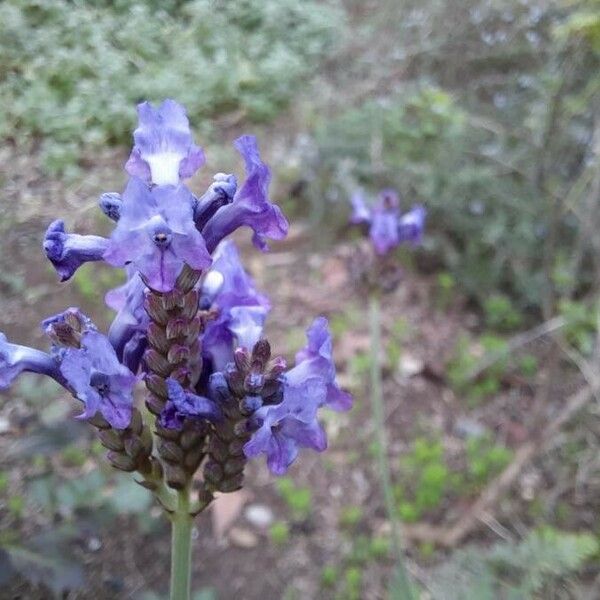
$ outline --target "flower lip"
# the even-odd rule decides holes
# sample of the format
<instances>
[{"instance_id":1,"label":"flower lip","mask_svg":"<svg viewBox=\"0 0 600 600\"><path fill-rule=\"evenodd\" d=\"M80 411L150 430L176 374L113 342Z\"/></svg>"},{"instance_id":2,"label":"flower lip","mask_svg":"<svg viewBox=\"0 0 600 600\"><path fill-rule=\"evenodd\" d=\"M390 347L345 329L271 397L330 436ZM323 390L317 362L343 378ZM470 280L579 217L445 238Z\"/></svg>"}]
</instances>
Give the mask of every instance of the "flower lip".
<instances>
[{"instance_id":1,"label":"flower lip","mask_svg":"<svg viewBox=\"0 0 600 600\"><path fill-rule=\"evenodd\" d=\"M101 396L107 396L110 391L110 378L107 374L97 370L92 369L90 375L90 386L94 388Z\"/></svg>"},{"instance_id":2,"label":"flower lip","mask_svg":"<svg viewBox=\"0 0 600 600\"><path fill-rule=\"evenodd\" d=\"M160 186L179 184L181 180L191 177L205 162L203 150L193 142L188 119L184 108L175 101L167 99L156 108L146 101L138 105L138 126L134 132L134 146L125 167L128 173L143 180L147 183Z\"/></svg>"}]
</instances>

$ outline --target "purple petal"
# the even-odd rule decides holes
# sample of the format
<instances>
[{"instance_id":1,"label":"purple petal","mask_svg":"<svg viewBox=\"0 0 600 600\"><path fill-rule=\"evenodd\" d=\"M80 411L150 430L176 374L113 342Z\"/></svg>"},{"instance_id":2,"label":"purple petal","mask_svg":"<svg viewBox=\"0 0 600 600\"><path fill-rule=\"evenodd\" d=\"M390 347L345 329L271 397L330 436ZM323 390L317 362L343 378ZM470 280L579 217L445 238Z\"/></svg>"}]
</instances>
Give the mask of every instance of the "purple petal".
<instances>
[{"instance_id":1,"label":"purple petal","mask_svg":"<svg viewBox=\"0 0 600 600\"><path fill-rule=\"evenodd\" d=\"M371 210L367 206L363 194L360 192L354 192L350 199L353 211L350 219L350 223L354 224L367 223L371 223Z\"/></svg>"},{"instance_id":2,"label":"purple petal","mask_svg":"<svg viewBox=\"0 0 600 600\"><path fill-rule=\"evenodd\" d=\"M246 179L235 195L233 202L222 207L215 214L206 224L202 230L209 252L213 251L221 240L241 226L247 226L254 230L253 242L261 249L265 249L265 238L274 239L283 239L287 234L288 224L280 209L269 201L268 190L271 176L269 168L261 161L256 139L252 136L241 136L234 144L245 160L246 170Z\"/></svg>"},{"instance_id":3,"label":"purple petal","mask_svg":"<svg viewBox=\"0 0 600 600\"><path fill-rule=\"evenodd\" d=\"M237 178L232 174L217 173L214 177L214 181L208 189L196 202L194 206L194 220L197 228L201 231L205 225L218 209L232 201L237 189Z\"/></svg>"},{"instance_id":4,"label":"purple petal","mask_svg":"<svg viewBox=\"0 0 600 600\"><path fill-rule=\"evenodd\" d=\"M9 387L17 376L21 373L27 371L46 375L51 377L64 386L65 382L60 372L57 360L51 355L35 349L24 346L13 344L8 342L6 336L0 332L0 389L5 389Z\"/></svg>"},{"instance_id":5,"label":"purple petal","mask_svg":"<svg viewBox=\"0 0 600 600\"><path fill-rule=\"evenodd\" d=\"M71 234L65 232L65 226L63 220L56 220L49 225L44 238L43 249L63 281L70 279L79 267L86 262L102 260L104 253L108 246L108 240L98 236Z\"/></svg>"},{"instance_id":6,"label":"purple petal","mask_svg":"<svg viewBox=\"0 0 600 600\"><path fill-rule=\"evenodd\" d=\"M421 242L424 230L426 215L426 209L421 205L416 205L408 212L401 217L398 228L399 233L398 234L401 242L408 242L414 245L418 244Z\"/></svg>"},{"instance_id":7,"label":"purple petal","mask_svg":"<svg viewBox=\"0 0 600 600\"><path fill-rule=\"evenodd\" d=\"M60 368L62 374L84 405L84 412L79 418L91 418L99 411L114 428L123 429L129 424L133 405L133 388L137 380L135 375L119 362L112 346L106 337L96 331L88 331L82 336L81 349L66 348Z\"/></svg>"},{"instance_id":8,"label":"purple petal","mask_svg":"<svg viewBox=\"0 0 600 600\"><path fill-rule=\"evenodd\" d=\"M316 319L307 331L307 346L296 354L296 366L285 374L288 385L298 387L311 378L318 378L326 387L326 396L323 403L333 410L342 411L350 409L352 404L352 399L351 395L341 390L336 381L336 370L332 355L332 341L327 320L322 317Z\"/></svg>"},{"instance_id":9,"label":"purple petal","mask_svg":"<svg viewBox=\"0 0 600 600\"><path fill-rule=\"evenodd\" d=\"M139 271L148 287L163 292L173 289L175 282L185 262L199 271L209 267L212 261L202 237L195 227L193 219L193 207L194 199L190 191L184 186L159 186L149 190L142 182L131 179L123 195L124 202L120 220L110 239L109 246L104 256L106 261L116 266L130 265Z\"/></svg>"},{"instance_id":10,"label":"purple petal","mask_svg":"<svg viewBox=\"0 0 600 600\"><path fill-rule=\"evenodd\" d=\"M327 447L327 440L325 432L321 425L316 419L309 423L304 423L300 421L291 419L286 419L282 425L281 434L294 440L298 446L312 449L319 452L324 451Z\"/></svg>"},{"instance_id":11,"label":"purple petal","mask_svg":"<svg viewBox=\"0 0 600 600\"><path fill-rule=\"evenodd\" d=\"M281 433L277 433L271 437L267 451L267 464L271 472L276 475L280 476L285 474L298 455L299 450L296 442L293 438L287 437Z\"/></svg>"},{"instance_id":12,"label":"purple petal","mask_svg":"<svg viewBox=\"0 0 600 600\"><path fill-rule=\"evenodd\" d=\"M397 209L387 209L383 210L375 210L373 216L369 234L376 252L380 255L384 255L398 245L400 241L398 230L399 214Z\"/></svg>"},{"instance_id":13,"label":"purple petal","mask_svg":"<svg viewBox=\"0 0 600 600\"><path fill-rule=\"evenodd\" d=\"M182 387L175 379L170 378L166 381L169 398L168 406L161 416L161 421L169 428L179 429L185 417L192 417L211 420L213 421L221 418L221 412L217 405L210 399L185 391Z\"/></svg>"},{"instance_id":14,"label":"purple petal","mask_svg":"<svg viewBox=\"0 0 600 600\"><path fill-rule=\"evenodd\" d=\"M138 105L139 124L134 133L134 147L125 167L129 174L156 185L176 185L183 179L191 177L205 162L204 152L200 147L194 144L185 110L182 106L172 100L165 100L156 110L148 101Z\"/></svg>"},{"instance_id":15,"label":"purple petal","mask_svg":"<svg viewBox=\"0 0 600 600\"><path fill-rule=\"evenodd\" d=\"M264 325L267 315L267 310L261 306L250 307L244 306L231 308L230 313L231 317L228 328L237 339L237 346L246 348L251 350L261 337Z\"/></svg>"}]
</instances>

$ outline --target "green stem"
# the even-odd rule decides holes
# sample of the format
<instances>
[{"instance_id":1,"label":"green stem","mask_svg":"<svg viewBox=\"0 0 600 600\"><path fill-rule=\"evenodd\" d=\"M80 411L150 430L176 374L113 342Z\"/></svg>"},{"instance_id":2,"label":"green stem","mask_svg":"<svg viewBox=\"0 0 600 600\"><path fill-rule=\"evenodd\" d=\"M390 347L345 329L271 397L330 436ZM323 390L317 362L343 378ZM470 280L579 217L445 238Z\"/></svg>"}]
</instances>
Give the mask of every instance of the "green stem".
<instances>
[{"instance_id":1,"label":"green stem","mask_svg":"<svg viewBox=\"0 0 600 600\"><path fill-rule=\"evenodd\" d=\"M189 490L186 488L178 492L178 502L176 511L172 515L172 542L171 565L170 600L189 600L191 584L191 534L193 518L190 514L190 505Z\"/></svg>"},{"instance_id":2,"label":"green stem","mask_svg":"<svg viewBox=\"0 0 600 600\"><path fill-rule=\"evenodd\" d=\"M369 305L369 315L371 350L370 377L372 408L372 413L375 430L377 457L379 476L382 489L386 512L392 528L392 544L396 562L396 573L390 589L390 598L397 600L413 600L414 596L413 591L404 562L404 553L401 539L400 526L397 518L388 460L388 446L385 425L381 366L380 362L381 342L381 315L379 297L375 294L371 294Z\"/></svg>"}]
</instances>

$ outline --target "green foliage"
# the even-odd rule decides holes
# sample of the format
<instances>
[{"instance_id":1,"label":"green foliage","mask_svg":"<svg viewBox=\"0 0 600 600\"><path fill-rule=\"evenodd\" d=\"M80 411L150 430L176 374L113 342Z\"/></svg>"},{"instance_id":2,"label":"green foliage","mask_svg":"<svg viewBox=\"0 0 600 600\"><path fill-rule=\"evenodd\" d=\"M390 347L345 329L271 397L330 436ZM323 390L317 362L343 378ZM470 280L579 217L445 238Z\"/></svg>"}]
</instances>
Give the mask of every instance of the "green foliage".
<instances>
[{"instance_id":1,"label":"green foliage","mask_svg":"<svg viewBox=\"0 0 600 600\"><path fill-rule=\"evenodd\" d=\"M520 371L523 376L528 377L533 377L537 373L538 369L538 361L536 357L529 354L527 354L520 357L518 362Z\"/></svg>"},{"instance_id":2,"label":"green foliage","mask_svg":"<svg viewBox=\"0 0 600 600\"><path fill-rule=\"evenodd\" d=\"M256 121L272 119L289 101L320 59L330 50L335 40L334 27L339 31L343 16L336 8L313 1L299 3L291 0L238 0L228 1L198 0L182 3L142 3L126 0L117 3L23 0L8 0L3 3L0 25L0 100L4 108L0 120L0 138L22 135L41 136L46 167L53 172L62 171L77 163L80 146L91 147L106 143L127 143L134 120L133 105L141 99L158 100L171 96L185 104L196 124L229 113Z\"/></svg>"},{"instance_id":3,"label":"green foliage","mask_svg":"<svg viewBox=\"0 0 600 600\"><path fill-rule=\"evenodd\" d=\"M496 393L500 387L501 380L508 367L508 358L506 353L507 345L505 340L495 335L489 334L484 334L475 343L471 343L466 336L461 336L457 342L454 356L448 365L447 373L450 383L457 393L466 395L471 405L475 405L483 399ZM497 360L481 375L477 379L472 379L472 373L486 354L496 356Z\"/></svg>"},{"instance_id":4,"label":"green foliage","mask_svg":"<svg viewBox=\"0 0 600 600\"><path fill-rule=\"evenodd\" d=\"M421 437L415 439L411 451L402 457L398 482L393 488L399 517L403 522L416 522L429 512L439 507L447 499L458 494L471 494L479 489L505 468L512 458L511 450L493 440L490 435L467 438L465 443L464 456L464 470L450 469L446 463L444 448L440 439Z\"/></svg>"},{"instance_id":5,"label":"green foliage","mask_svg":"<svg viewBox=\"0 0 600 600\"><path fill-rule=\"evenodd\" d=\"M300 521L306 520L309 517L312 510L312 495L309 488L296 486L292 480L288 477L282 477L277 480L276 484L277 490L291 512L293 519Z\"/></svg>"},{"instance_id":6,"label":"green foliage","mask_svg":"<svg viewBox=\"0 0 600 600\"><path fill-rule=\"evenodd\" d=\"M483 301L483 307L486 323L491 328L500 331L510 331L518 328L521 324L523 319L521 314L514 306L510 298L502 294L494 294Z\"/></svg>"},{"instance_id":7,"label":"green foliage","mask_svg":"<svg viewBox=\"0 0 600 600\"><path fill-rule=\"evenodd\" d=\"M419 7L427 17L420 26L411 20L413 3L388 3L386 19L398 22L398 34L372 64L369 75L378 82L394 81L388 75L404 56L402 85L381 85L376 96L358 92L353 107L343 98L314 128L320 171L311 193L316 198L346 199L357 184L374 192L385 185L399 188L407 204L423 201L429 209L424 253L432 264L449 273L462 291L481 303L498 292L510 298L517 312L500 319L502 328L517 326L515 314L538 309L566 286L555 276L567 274L574 290L585 291L594 282L595 242L598 220L588 175L596 170L598 161L586 159L593 151L593 136L582 133L593 130L598 78L598 13L596 0L539 4L514 1L486 2L475 0L465 3L426 2ZM581 221L595 234L581 237Z\"/></svg>"},{"instance_id":8,"label":"green foliage","mask_svg":"<svg viewBox=\"0 0 600 600\"><path fill-rule=\"evenodd\" d=\"M272 542L276 545L285 545L289 540L290 534L289 527L286 522L281 521L277 521L270 526L269 533L270 538Z\"/></svg>"},{"instance_id":9,"label":"green foliage","mask_svg":"<svg viewBox=\"0 0 600 600\"><path fill-rule=\"evenodd\" d=\"M340 510L339 521L340 525L345 528L350 529L354 529L359 524L363 517L363 512L361 506L350 505L344 507Z\"/></svg>"},{"instance_id":10,"label":"green foliage","mask_svg":"<svg viewBox=\"0 0 600 600\"><path fill-rule=\"evenodd\" d=\"M424 438L417 438L414 443L411 452L403 457L401 463L401 482L395 486L394 491L397 503L399 517L406 522L413 522L421 518L424 513L439 506L450 484L450 472L445 464L444 451L441 441Z\"/></svg>"},{"instance_id":11,"label":"green foliage","mask_svg":"<svg viewBox=\"0 0 600 600\"><path fill-rule=\"evenodd\" d=\"M590 307L581 302L564 300L559 303L559 312L565 319L567 323L563 330L566 341L584 355L590 355L594 348L597 325L598 311L597 307Z\"/></svg>"},{"instance_id":12,"label":"green foliage","mask_svg":"<svg viewBox=\"0 0 600 600\"><path fill-rule=\"evenodd\" d=\"M485 483L498 474L506 467L512 458L512 454L511 450L502 445L494 443L493 439L487 435L472 437L467 439L465 446L467 466L464 476L464 483L471 488L481 488Z\"/></svg>"},{"instance_id":13,"label":"green foliage","mask_svg":"<svg viewBox=\"0 0 600 600\"><path fill-rule=\"evenodd\" d=\"M573 575L592 557L598 552L598 542L592 535L583 533L567 533L549 529L531 532L525 539L517 543L500 543L488 550L480 548L455 551L449 561L436 571L432 578L433 597L437 600L493 600L497 598L532 600L542 597L551 597L552 586Z\"/></svg>"},{"instance_id":14,"label":"green foliage","mask_svg":"<svg viewBox=\"0 0 600 600\"><path fill-rule=\"evenodd\" d=\"M76 445L70 445L63 449L61 453L61 457L63 462L66 466L79 467L84 465L86 461L88 456L85 450L80 447Z\"/></svg>"},{"instance_id":15,"label":"green foliage","mask_svg":"<svg viewBox=\"0 0 600 600\"><path fill-rule=\"evenodd\" d=\"M22 517L24 512L25 506L25 500L23 496L18 495L14 495L9 498L7 503L7 507L9 511L13 517L18 519Z\"/></svg>"},{"instance_id":16,"label":"green foliage","mask_svg":"<svg viewBox=\"0 0 600 600\"><path fill-rule=\"evenodd\" d=\"M76 558L71 554L70 547L76 537L74 531L67 527L60 527L43 534L28 539L26 543L7 543L0 547L0 563L3 567L2 572L3 585L17 574L30 581L35 585L40 585L55 598L65 598L68 592L83 588L84 575L82 566Z\"/></svg>"},{"instance_id":17,"label":"green foliage","mask_svg":"<svg viewBox=\"0 0 600 600\"><path fill-rule=\"evenodd\" d=\"M362 571L357 567L348 567L344 573L345 592L347 600L358 600L361 598L362 580Z\"/></svg>"},{"instance_id":18,"label":"green foliage","mask_svg":"<svg viewBox=\"0 0 600 600\"><path fill-rule=\"evenodd\" d=\"M328 565L322 568L321 575L321 584L323 587L330 588L334 587L339 577L338 571L335 566Z\"/></svg>"},{"instance_id":19,"label":"green foliage","mask_svg":"<svg viewBox=\"0 0 600 600\"><path fill-rule=\"evenodd\" d=\"M8 488L9 479L8 474L4 472L0 472L0 494L5 492Z\"/></svg>"},{"instance_id":20,"label":"green foliage","mask_svg":"<svg viewBox=\"0 0 600 600\"><path fill-rule=\"evenodd\" d=\"M435 305L437 309L442 311L448 308L451 303L455 293L456 287L456 281L453 275L447 272L442 272L437 275L435 301Z\"/></svg>"}]
</instances>

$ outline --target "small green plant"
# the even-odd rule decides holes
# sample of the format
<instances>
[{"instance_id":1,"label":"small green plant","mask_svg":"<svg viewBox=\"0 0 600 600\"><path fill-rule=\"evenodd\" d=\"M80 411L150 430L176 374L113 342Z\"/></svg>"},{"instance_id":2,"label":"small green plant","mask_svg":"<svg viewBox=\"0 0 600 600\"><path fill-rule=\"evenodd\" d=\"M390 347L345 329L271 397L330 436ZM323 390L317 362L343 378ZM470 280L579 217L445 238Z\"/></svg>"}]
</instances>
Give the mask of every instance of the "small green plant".
<instances>
[{"instance_id":1,"label":"small green plant","mask_svg":"<svg viewBox=\"0 0 600 600\"><path fill-rule=\"evenodd\" d=\"M485 398L497 393L500 388L501 380L508 368L507 343L503 338L490 334L484 334L474 343L465 336L461 336L456 344L455 353L447 368L447 373L450 383L457 393L465 395L470 406L477 405ZM494 356L495 360L485 371L476 378L471 377L474 371L480 363L484 356Z\"/></svg>"},{"instance_id":2,"label":"small green plant","mask_svg":"<svg viewBox=\"0 0 600 600\"><path fill-rule=\"evenodd\" d=\"M358 600L361 598L362 578L362 572L360 568L356 567L348 567L344 573L345 591L347 600Z\"/></svg>"},{"instance_id":3,"label":"small green plant","mask_svg":"<svg viewBox=\"0 0 600 600\"><path fill-rule=\"evenodd\" d=\"M519 369L522 375L529 378L533 377L537 373L538 369L538 362L537 358L533 355L529 354L525 354L519 358L518 363Z\"/></svg>"},{"instance_id":4,"label":"small green plant","mask_svg":"<svg viewBox=\"0 0 600 600\"><path fill-rule=\"evenodd\" d=\"M498 293L492 295L484 301L483 306L484 313L487 326L495 330L502 331L511 331L517 328L522 324L523 320L522 314L517 310L508 296Z\"/></svg>"},{"instance_id":5,"label":"small green plant","mask_svg":"<svg viewBox=\"0 0 600 600\"><path fill-rule=\"evenodd\" d=\"M449 488L451 479L449 470L445 463L443 446L441 441L420 437L415 440L411 452L403 457L401 463L401 482L395 486L394 490L399 516L404 522L413 522L421 518L424 513L439 506Z\"/></svg>"},{"instance_id":6,"label":"small green plant","mask_svg":"<svg viewBox=\"0 0 600 600\"><path fill-rule=\"evenodd\" d=\"M321 575L321 585L326 588L331 588L335 587L339 577L339 573L337 568L330 565L328 565L322 568Z\"/></svg>"},{"instance_id":7,"label":"small green plant","mask_svg":"<svg viewBox=\"0 0 600 600\"><path fill-rule=\"evenodd\" d=\"M0 494L5 492L8 488L9 478L7 473L5 472L0 472Z\"/></svg>"},{"instance_id":8,"label":"small green plant","mask_svg":"<svg viewBox=\"0 0 600 600\"><path fill-rule=\"evenodd\" d=\"M13 495L8 500L7 507L10 513L13 517L18 519L22 517L25 507L25 500L23 496L19 495Z\"/></svg>"},{"instance_id":9,"label":"small green plant","mask_svg":"<svg viewBox=\"0 0 600 600\"><path fill-rule=\"evenodd\" d=\"M468 486L474 488L479 488L492 478L498 474L507 466L511 459L513 454L511 450L502 445L494 443L493 439L487 435L468 438L465 447L467 465L465 477L465 481Z\"/></svg>"},{"instance_id":10,"label":"small green plant","mask_svg":"<svg viewBox=\"0 0 600 600\"><path fill-rule=\"evenodd\" d=\"M62 462L67 466L76 467L80 467L84 465L88 457L88 449L83 449L76 445L70 445L63 449L61 454Z\"/></svg>"},{"instance_id":11,"label":"small green plant","mask_svg":"<svg viewBox=\"0 0 600 600\"><path fill-rule=\"evenodd\" d=\"M271 525L269 531L269 535L271 540L274 544L279 546L284 545L289 541L290 532L289 527L285 522L281 521L277 521Z\"/></svg>"},{"instance_id":12,"label":"small green plant","mask_svg":"<svg viewBox=\"0 0 600 600\"><path fill-rule=\"evenodd\" d=\"M362 520L363 514L362 508L360 506L351 505L343 507L340 512L339 521L341 526L348 529L354 529L360 522Z\"/></svg>"},{"instance_id":13,"label":"small green plant","mask_svg":"<svg viewBox=\"0 0 600 600\"><path fill-rule=\"evenodd\" d=\"M389 555L391 545L388 537L376 536L371 539L370 544L370 554L375 560L385 558Z\"/></svg>"},{"instance_id":14,"label":"small green plant","mask_svg":"<svg viewBox=\"0 0 600 600\"><path fill-rule=\"evenodd\" d=\"M472 548L455 552L447 562L435 571L431 580L433 597L448 600L480 600L484 598L511 598L528 600L555 597L551 592L553 586L576 574L598 551L598 541L591 534L562 532L548 528L531 532L520 542L505 542L497 544L490 549Z\"/></svg>"},{"instance_id":15,"label":"small green plant","mask_svg":"<svg viewBox=\"0 0 600 600\"><path fill-rule=\"evenodd\" d=\"M288 477L282 477L276 483L277 490L289 509L291 513L292 518L297 521L304 521L309 517L312 510L312 495L309 488L296 486L292 480Z\"/></svg>"},{"instance_id":16,"label":"small green plant","mask_svg":"<svg viewBox=\"0 0 600 600\"><path fill-rule=\"evenodd\" d=\"M598 312L596 307L590 307L581 302L566 300L562 300L559 304L559 312L565 319L567 323L563 331L567 342L581 353L587 356L591 354L594 348L595 337L597 328L597 316Z\"/></svg>"},{"instance_id":17,"label":"small green plant","mask_svg":"<svg viewBox=\"0 0 600 600\"><path fill-rule=\"evenodd\" d=\"M456 281L452 274L448 272L443 272L438 274L436 284L435 306L437 310L444 311L449 307L456 292Z\"/></svg>"}]
</instances>

